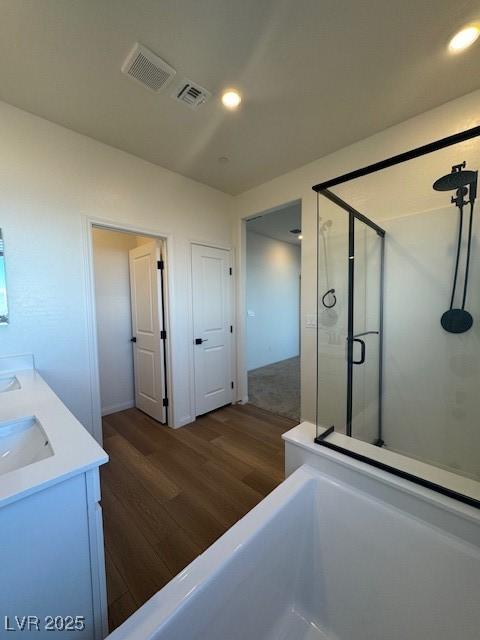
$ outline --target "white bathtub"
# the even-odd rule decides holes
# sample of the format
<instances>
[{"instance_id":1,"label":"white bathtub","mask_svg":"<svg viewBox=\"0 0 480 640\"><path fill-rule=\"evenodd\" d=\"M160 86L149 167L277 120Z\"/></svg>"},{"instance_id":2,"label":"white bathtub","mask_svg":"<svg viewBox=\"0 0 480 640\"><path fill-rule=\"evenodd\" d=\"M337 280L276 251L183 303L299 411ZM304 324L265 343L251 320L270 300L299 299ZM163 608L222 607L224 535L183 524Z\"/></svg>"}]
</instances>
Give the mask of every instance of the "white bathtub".
<instances>
[{"instance_id":1,"label":"white bathtub","mask_svg":"<svg viewBox=\"0 0 480 640\"><path fill-rule=\"evenodd\" d=\"M480 521L476 510L442 497L443 504L423 489L414 487L407 492L378 483L372 492L355 489L352 485L304 465L109 636L110 640L365 640L478 640L480 636Z\"/></svg>"}]
</instances>

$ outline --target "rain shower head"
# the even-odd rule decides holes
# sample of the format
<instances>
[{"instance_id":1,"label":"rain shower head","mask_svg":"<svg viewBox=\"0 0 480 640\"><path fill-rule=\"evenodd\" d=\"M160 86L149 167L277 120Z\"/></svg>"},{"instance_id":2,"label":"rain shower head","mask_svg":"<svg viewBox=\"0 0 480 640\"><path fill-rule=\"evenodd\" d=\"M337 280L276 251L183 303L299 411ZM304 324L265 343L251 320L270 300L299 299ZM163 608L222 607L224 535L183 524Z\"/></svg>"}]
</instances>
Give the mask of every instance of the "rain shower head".
<instances>
[{"instance_id":1,"label":"rain shower head","mask_svg":"<svg viewBox=\"0 0 480 640\"><path fill-rule=\"evenodd\" d=\"M477 172L468 170L461 170L465 166L465 162L460 165L456 165L452 167L452 172L436 180L433 185L433 189L439 191L446 191L455 190L477 182Z\"/></svg>"}]
</instances>

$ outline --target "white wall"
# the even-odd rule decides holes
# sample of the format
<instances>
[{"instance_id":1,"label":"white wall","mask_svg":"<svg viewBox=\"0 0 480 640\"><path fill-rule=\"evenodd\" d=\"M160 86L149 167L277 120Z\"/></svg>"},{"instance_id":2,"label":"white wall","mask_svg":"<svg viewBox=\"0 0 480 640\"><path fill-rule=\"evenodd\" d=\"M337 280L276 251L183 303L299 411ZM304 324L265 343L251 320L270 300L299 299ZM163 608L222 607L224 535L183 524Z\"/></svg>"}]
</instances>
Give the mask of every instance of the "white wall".
<instances>
[{"instance_id":1,"label":"white wall","mask_svg":"<svg viewBox=\"0 0 480 640\"><path fill-rule=\"evenodd\" d=\"M33 352L39 371L88 430L94 430L95 408L92 404L92 362L89 355L89 319L87 301L87 219L92 218L167 238L170 295L173 411L176 426L189 422L193 417L192 337L190 279L190 240L230 246L232 197L0 102L0 135L2 142L0 161L1 190L0 219L4 235L10 312L10 325L0 327L0 355Z\"/></svg>"},{"instance_id":2,"label":"white wall","mask_svg":"<svg viewBox=\"0 0 480 640\"><path fill-rule=\"evenodd\" d=\"M130 339L132 335L131 324L130 291L128 251L136 246L136 238L132 235L100 229L93 229L94 268L95 272L95 293L101 405L102 416L134 406L133 354Z\"/></svg>"},{"instance_id":3,"label":"white wall","mask_svg":"<svg viewBox=\"0 0 480 640\"><path fill-rule=\"evenodd\" d=\"M316 196L311 187L324 180L479 124L480 120L480 90L472 93L345 148L237 196L235 200L235 242L239 245L238 258L238 269L240 276L238 304L238 322L240 335L238 355L239 393L244 396L247 383L244 351L245 279L245 231L242 219L277 207L286 202L302 199L302 272L301 385L302 405L301 414L303 419L315 420L316 388L316 330L305 326L308 315L316 314ZM400 174L391 173L392 179L388 180L389 170L384 173L380 184L377 176L333 190L379 221L386 217L432 208L431 192L423 188L433 176L437 177L450 170L450 158L457 155L448 150L435 156L423 171L423 178L419 180L418 167L414 162ZM320 214L325 219L337 213L327 201L322 198ZM392 196L392 184L398 188Z\"/></svg>"},{"instance_id":4,"label":"white wall","mask_svg":"<svg viewBox=\"0 0 480 640\"><path fill-rule=\"evenodd\" d=\"M270 238L259 234L247 231L247 292L246 296L247 316L247 369L251 370L299 355L300 259L300 246ZM253 316L247 312L254 312Z\"/></svg>"},{"instance_id":5,"label":"white wall","mask_svg":"<svg viewBox=\"0 0 480 640\"><path fill-rule=\"evenodd\" d=\"M132 344L131 305L129 267L129 250L147 242L151 242L152 238L143 237L96 227L93 231L93 242L95 281L95 294L101 404L102 416L134 406L134 377Z\"/></svg>"}]
</instances>

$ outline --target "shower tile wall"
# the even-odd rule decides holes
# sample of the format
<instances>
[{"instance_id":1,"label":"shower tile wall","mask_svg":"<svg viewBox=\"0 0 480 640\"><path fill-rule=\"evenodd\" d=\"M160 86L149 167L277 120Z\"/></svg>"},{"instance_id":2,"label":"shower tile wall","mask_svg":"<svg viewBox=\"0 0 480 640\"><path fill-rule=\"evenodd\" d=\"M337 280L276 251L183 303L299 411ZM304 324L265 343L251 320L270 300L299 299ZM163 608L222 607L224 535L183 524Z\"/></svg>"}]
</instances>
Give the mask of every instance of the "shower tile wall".
<instances>
[{"instance_id":1,"label":"shower tile wall","mask_svg":"<svg viewBox=\"0 0 480 640\"><path fill-rule=\"evenodd\" d=\"M440 317L449 306L458 222L458 211L452 206L383 222L387 233L385 269L385 321L384 430L387 447L412 456L480 479L480 257L478 249L478 233L474 235L472 246L470 286L466 306L475 318L472 330L462 334L449 334L440 327ZM463 264L459 274L459 282L463 284Z\"/></svg>"},{"instance_id":2,"label":"shower tile wall","mask_svg":"<svg viewBox=\"0 0 480 640\"><path fill-rule=\"evenodd\" d=\"M426 462L480 479L480 429L477 422L480 410L480 265L477 219L472 249L470 287L466 306L475 318L473 329L464 334L449 334L440 327L440 316L448 308L452 282L458 214L453 206L381 221L387 233L385 248L384 339L384 403L383 418L384 438L388 448ZM333 423L340 432L344 429L346 414L347 267L348 241L346 214L330 209L328 215L334 222L328 241L327 257L331 283L336 289L338 303L334 310L319 310L319 392L318 423L327 426ZM356 327L365 330L375 328L379 266L371 235L361 232L356 234L356 275ZM371 442L375 430L376 388L374 384L378 354L373 341L368 344L366 365L354 367L354 437ZM321 296L325 264L324 252L319 253L319 291ZM463 269L458 282L463 283Z\"/></svg>"}]
</instances>

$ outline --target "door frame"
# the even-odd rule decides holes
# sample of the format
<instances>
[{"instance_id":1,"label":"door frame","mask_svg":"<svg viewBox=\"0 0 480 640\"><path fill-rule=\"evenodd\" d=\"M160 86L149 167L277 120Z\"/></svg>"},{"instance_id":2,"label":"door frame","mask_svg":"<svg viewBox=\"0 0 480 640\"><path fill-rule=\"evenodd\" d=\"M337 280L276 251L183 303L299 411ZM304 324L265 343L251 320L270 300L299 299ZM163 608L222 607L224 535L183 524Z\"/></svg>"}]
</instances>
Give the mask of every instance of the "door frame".
<instances>
[{"instance_id":1,"label":"door frame","mask_svg":"<svg viewBox=\"0 0 480 640\"><path fill-rule=\"evenodd\" d=\"M247 281L246 271L247 259L247 222L259 216L277 212L296 204L300 205L302 226L303 224L303 204L301 196L291 200L285 201L264 210L259 210L242 216L237 222L238 242L237 269L238 273L236 280L236 303L237 341L236 360L237 364L236 401L242 404L248 403L248 374L246 362L246 350L247 346L246 329L246 309ZM300 303L299 334L300 345L301 345L302 323L302 308ZM300 301L302 304L302 282L300 282ZM302 258L301 260L300 278L302 274ZM303 242L301 248L301 257L303 252ZM300 386L300 395L302 390Z\"/></svg>"},{"instance_id":2,"label":"door frame","mask_svg":"<svg viewBox=\"0 0 480 640\"><path fill-rule=\"evenodd\" d=\"M201 241L195 240L189 240L189 257L190 267L188 271L188 286L190 293L190 302L191 332L190 367L192 382L190 390L190 403L193 410L193 420L196 420L195 373L194 375L195 352L195 347L194 343L195 337L194 327L193 288L193 268L192 249L194 245L201 246L227 251L229 255L230 268L232 269L232 276L230 280L230 323L233 327L233 331L230 335L230 367L231 379L234 383L234 388L232 391L232 405L236 402L237 398L238 388L236 358L236 349L238 333L235 320L237 316L236 312L235 293L234 281L236 280L235 273L235 259L234 250L229 246Z\"/></svg>"},{"instance_id":3,"label":"door frame","mask_svg":"<svg viewBox=\"0 0 480 640\"><path fill-rule=\"evenodd\" d=\"M93 428L93 437L102 445L103 436L100 387L97 321L95 294L95 281L93 235L94 228L126 233L130 235L138 235L150 237L154 240L161 240L165 249L164 264L164 297L165 327L168 337L165 345L166 355L166 366L165 375L169 401L169 406L167 412L167 426L174 425L175 408L173 400L172 387L171 338L171 307L170 302L172 298L173 282L170 266L173 250L173 242L171 234L163 233L143 227L138 227L109 220L95 217L86 217L84 221L84 255L85 259L87 339L89 358L91 409Z\"/></svg>"}]
</instances>

